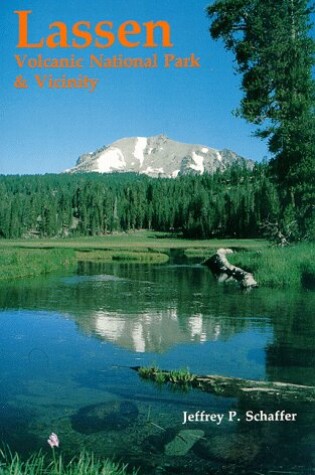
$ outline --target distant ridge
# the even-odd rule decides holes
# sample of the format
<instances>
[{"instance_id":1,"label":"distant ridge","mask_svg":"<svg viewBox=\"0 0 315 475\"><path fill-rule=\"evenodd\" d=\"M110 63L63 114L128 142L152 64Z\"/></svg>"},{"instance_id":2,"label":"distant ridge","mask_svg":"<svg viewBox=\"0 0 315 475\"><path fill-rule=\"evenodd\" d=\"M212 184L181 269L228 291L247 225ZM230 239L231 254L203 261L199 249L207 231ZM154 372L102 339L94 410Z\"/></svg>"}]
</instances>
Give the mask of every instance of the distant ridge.
<instances>
[{"instance_id":1,"label":"distant ridge","mask_svg":"<svg viewBox=\"0 0 315 475\"><path fill-rule=\"evenodd\" d=\"M201 175L205 173L212 173L218 170L224 170L233 164L243 164L252 168L253 162L245 159L234 152L226 149L220 150L201 145L186 144L172 140L163 135L148 137L134 137L121 139L96 151L80 156L73 168L66 170L67 173L75 173L96 172L101 173L124 172L132 172L145 174L152 177L165 177L174 178L181 175Z\"/></svg>"}]
</instances>

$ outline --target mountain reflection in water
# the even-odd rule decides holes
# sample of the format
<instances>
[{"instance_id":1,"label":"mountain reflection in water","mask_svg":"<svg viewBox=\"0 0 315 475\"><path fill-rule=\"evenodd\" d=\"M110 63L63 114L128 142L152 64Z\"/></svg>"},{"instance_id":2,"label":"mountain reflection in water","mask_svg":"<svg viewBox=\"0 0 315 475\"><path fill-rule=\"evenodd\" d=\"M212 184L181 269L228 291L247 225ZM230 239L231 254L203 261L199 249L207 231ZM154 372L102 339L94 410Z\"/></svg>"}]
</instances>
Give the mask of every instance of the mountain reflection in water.
<instances>
[{"instance_id":1,"label":"mountain reflection in water","mask_svg":"<svg viewBox=\"0 0 315 475\"><path fill-rule=\"evenodd\" d=\"M312 316L315 299L314 292L283 291L266 289L257 289L250 293L242 293L235 284L218 285L206 268L197 265L193 266L81 263L78 274L62 278L30 279L5 286L5 292L0 292L0 304L2 308L18 308L57 311L74 320L82 332L93 335L127 349L141 353L162 353L181 343L191 343L202 344L208 341L228 341L233 335L259 328L261 333L266 333L266 342L268 373L276 375L276 366L281 367L282 377L290 374L293 363L304 368L313 382L315 381L309 362L314 360L314 342L315 322Z\"/></svg>"}]
</instances>

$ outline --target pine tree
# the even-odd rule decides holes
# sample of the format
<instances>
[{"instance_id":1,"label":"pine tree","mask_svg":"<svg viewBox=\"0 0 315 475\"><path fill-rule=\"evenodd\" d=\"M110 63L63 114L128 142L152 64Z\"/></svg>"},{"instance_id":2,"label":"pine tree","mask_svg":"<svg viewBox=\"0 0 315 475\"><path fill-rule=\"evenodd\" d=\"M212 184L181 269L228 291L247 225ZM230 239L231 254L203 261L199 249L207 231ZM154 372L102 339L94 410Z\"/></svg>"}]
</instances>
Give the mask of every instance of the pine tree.
<instances>
[{"instance_id":1,"label":"pine tree","mask_svg":"<svg viewBox=\"0 0 315 475\"><path fill-rule=\"evenodd\" d=\"M237 65L237 70L242 76L242 89L244 94L238 111L239 115L248 121L257 125L256 136L268 140L268 145L273 157L271 164L283 191L282 196L285 207L291 207L301 233L306 220L314 219L314 209L308 204L315 199L315 119L314 115L315 91L312 69L314 65L314 41L310 34L311 25L310 20L311 9L308 0L216 0L208 8L208 14L212 21L210 32L214 39L222 38L226 48L234 53Z\"/></svg>"}]
</instances>

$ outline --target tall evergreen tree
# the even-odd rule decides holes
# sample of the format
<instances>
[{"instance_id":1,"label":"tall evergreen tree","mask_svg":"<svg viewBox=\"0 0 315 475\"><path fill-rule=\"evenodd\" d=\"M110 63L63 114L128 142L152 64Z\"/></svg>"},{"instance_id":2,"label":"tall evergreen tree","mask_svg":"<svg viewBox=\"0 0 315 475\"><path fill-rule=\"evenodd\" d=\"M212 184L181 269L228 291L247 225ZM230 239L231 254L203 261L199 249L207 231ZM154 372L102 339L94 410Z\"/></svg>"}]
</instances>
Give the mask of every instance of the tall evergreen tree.
<instances>
[{"instance_id":1,"label":"tall evergreen tree","mask_svg":"<svg viewBox=\"0 0 315 475\"><path fill-rule=\"evenodd\" d=\"M242 76L242 89L244 93L238 112L240 116L257 125L256 135L262 138L268 139L269 150L273 155L272 165L283 191L283 201L287 207L291 207L301 230L305 221L310 219L315 210L309 205L315 198L315 118L314 114L315 90L312 69L314 65L314 41L310 34L311 25L310 20L311 9L308 0L216 0L208 8L208 14L212 21L210 31L214 39L222 38L226 48L234 53L237 65L237 70Z\"/></svg>"}]
</instances>

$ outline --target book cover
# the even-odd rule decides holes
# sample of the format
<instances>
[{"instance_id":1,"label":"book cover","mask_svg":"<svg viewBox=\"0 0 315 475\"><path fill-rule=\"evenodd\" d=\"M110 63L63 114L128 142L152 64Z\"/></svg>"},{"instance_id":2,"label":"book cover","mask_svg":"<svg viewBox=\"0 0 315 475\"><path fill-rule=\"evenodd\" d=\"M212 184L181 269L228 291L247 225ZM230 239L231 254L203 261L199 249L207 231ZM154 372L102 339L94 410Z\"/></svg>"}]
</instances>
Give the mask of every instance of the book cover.
<instances>
[{"instance_id":1,"label":"book cover","mask_svg":"<svg viewBox=\"0 0 315 475\"><path fill-rule=\"evenodd\" d=\"M314 67L313 13L308 1L159 0L14 0L4 1L1 10L1 54L0 263L0 376L0 461L2 474L187 474L232 475L310 474L314 472L315 325L314 208Z\"/></svg>"}]
</instances>

